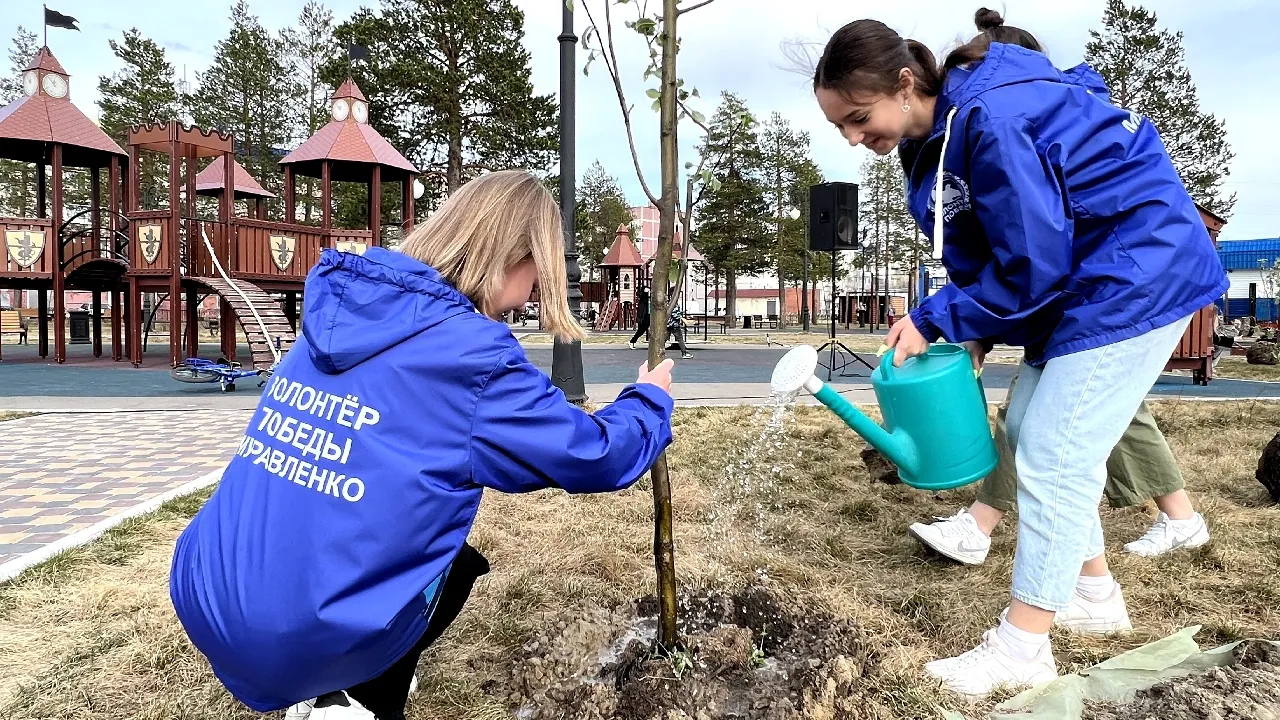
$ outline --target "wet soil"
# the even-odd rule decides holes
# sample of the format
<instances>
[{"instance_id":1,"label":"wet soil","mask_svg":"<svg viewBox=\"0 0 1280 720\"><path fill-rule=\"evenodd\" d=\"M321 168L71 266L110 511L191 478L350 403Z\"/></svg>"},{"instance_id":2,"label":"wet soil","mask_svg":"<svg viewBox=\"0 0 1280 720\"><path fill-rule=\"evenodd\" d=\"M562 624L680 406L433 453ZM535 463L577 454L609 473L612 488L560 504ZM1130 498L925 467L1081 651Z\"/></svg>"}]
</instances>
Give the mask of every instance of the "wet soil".
<instances>
[{"instance_id":1,"label":"wet soil","mask_svg":"<svg viewBox=\"0 0 1280 720\"><path fill-rule=\"evenodd\" d=\"M666 653L655 645L657 602L650 596L618 610L588 609L556 624L555 629L525 646L517 660L507 701L522 720L673 720L680 717L701 720L834 720L838 718L894 717L888 705L869 695L885 684L877 682L879 658L865 632L848 620L783 599L763 587L747 587L732 593L696 593L680 598L682 649Z\"/></svg>"}]
</instances>

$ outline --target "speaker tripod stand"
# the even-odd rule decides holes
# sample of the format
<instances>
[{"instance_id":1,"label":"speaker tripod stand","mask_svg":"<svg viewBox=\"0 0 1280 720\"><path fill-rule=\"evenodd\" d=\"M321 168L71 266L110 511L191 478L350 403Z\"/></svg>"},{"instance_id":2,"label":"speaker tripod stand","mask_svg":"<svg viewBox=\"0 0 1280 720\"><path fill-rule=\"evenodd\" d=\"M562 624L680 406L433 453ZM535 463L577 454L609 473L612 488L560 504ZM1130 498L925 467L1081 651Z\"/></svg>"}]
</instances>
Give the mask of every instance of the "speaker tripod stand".
<instances>
[{"instance_id":1,"label":"speaker tripod stand","mask_svg":"<svg viewBox=\"0 0 1280 720\"><path fill-rule=\"evenodd\" d=\"M835 288L836 266L836 254L838 250L830 250L831 264L830 263L832 283L831 308L829 318L829 340L818 348L819 365L827 369L827 381L831 379L833 372L838 372L841 377L862 377L858 373L844 372L845 368L855 364L860 364L866 367L869 372L875 370L869 363L842 343L836 339L835 331L837 302ZM822 355L825 350L830 354L827 362L822 362ZM837 356L840 361L837 366Z\"/></svg>"}]
</instances>

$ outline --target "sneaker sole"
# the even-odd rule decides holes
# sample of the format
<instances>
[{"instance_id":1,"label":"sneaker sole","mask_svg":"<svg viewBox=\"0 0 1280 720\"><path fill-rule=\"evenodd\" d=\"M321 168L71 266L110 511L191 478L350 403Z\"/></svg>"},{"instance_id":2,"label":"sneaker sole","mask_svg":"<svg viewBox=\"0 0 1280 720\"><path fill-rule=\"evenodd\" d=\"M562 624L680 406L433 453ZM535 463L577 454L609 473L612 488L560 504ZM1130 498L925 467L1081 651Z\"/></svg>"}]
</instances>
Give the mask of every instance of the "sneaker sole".
<instances>
[{"instance_id":1,"label":"sneaker sole","mask_svg":"<svg viewBox=\"0 0 1280 720\"><path fill-rule=\"evenodd\" d=\"M908 529L908 533L919 542L926 547L935 552L956 562L966 565L975 566L979 566L983 564L986 557L985 553L979 557L951 551L945 548L936 545L931 541L912 527Z\"/></svg>"},{"instance_id":2,"label":"sneaker sole","mask_svg":"<svg viewBox=\"0 0 1280 720\"><path fill-rule=\"evenodd\" d=\"M1080 620L1068 623L1055 621L1054 626L1075 634L1094 635L1106 635L1131 632L1133 628L1130 621L1127 617L1122 620Z\"/></svg>"}]
</instances>

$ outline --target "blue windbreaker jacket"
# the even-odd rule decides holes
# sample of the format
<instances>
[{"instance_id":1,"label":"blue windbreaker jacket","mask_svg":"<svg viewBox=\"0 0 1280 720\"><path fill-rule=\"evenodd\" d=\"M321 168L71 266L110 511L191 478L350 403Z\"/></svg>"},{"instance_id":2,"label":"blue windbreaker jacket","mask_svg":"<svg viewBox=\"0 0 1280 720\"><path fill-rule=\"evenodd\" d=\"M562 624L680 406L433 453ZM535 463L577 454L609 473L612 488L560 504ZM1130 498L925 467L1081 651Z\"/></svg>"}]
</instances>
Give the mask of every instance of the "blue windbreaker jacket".
<instances>
[{"instance_id":1,"label":"blue windbreaker jacket","mask_svg":"<svg viewBox=\"0 0 1280 720\"><path fill-rule=\"evenodd\" d=\"M624 489L641 477L671 441L671 397L646 383L627 386L614 403L590 415L572 405L528 359L506 326L483 315L433 269L403 254L371 247L364 256L325 250L306 282L303 334L278 367L218 488L178 539L170 577L171 600L187 633L228 689L248 707L262 713L366 681L385 671L423 635L430 592L425 592L450 564L468 534L485 487L518 493L555 486L573 494Z\"/></svg>"},{"instance_id":2,"label":"blue windbreaker jacket","mask_svg":"<svg viewBox=\"0 0 1280 720\"><path fill-rule=\"evenodd\" d=\"M1025 347L1028 361L1037 366L1054 357L1114 343L1172 323L1208 305L1225 291L1229 283L1208 234L1151 121L1110 103L1104 80L1085 64L1061 73L1043 53L994 42L982 63L950 71L935 110L935 126L929 139L904 141L899 148L910 212L925 232L933 235L935 258L940 257L951 281L910 313L916 327L930 340L1001 342ZM941 188L937 185L939 158L943 152ZM936 199L940 197L943 212L935 216Z\"/></svg>"}]
</instances>

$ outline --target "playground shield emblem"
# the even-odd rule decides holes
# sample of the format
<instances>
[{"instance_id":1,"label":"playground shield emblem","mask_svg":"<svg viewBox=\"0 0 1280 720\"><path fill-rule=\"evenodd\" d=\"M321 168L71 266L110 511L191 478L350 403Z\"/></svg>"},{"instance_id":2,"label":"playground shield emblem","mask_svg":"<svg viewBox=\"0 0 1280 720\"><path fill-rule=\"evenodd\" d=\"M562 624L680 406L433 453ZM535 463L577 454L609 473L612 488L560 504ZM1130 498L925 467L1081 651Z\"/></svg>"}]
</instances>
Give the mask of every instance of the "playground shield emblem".
<instances>
[{"instance_id":1,"label":"playground shield emblem","mask_svg":"<svg viewBox=\"0 0 1280 720\"><path fill-rule=\"evenodd\" d=\"M341 252L356 254L363 254L367 247L366 243L359 242L348 240L335 241L335 249Z\"/></svg>"},{"instance_id":2,"label":"playground shield emblem","mask_svg":"<svg viewBox=\"0 0 1280 720\"><path fill-rule=\"evenodd\" d=\"M275 264L282 272L288 270L295 256L296 244L296 238L292 236L278 235L272 235L269 239L269 244L272 259Z\"/></svg>"},{"instance_id":3,"label":"playground shield emblem","mask_svg":"<svg viewBox=\"0 0 1280 720\"><path fill-rule=\"evenodd\" d=\"M138 236L139 247L144 260L149 264L154 264L159 255L162 241L162 226L158 224L139 225Z\"/></svg>"},{"instance_id":4,"label":"playground shield emblem","mask_svg":"<svg viewBox=\"0 0 1280 720\"><path fill-rule=\"evenodd\" d=\"M5 235L6 245L10 256L19 269L26 269L38 262L43 253L45 246L45 231L25 230L16 231L6 231Z\"/></svg>"}]
</instances>

